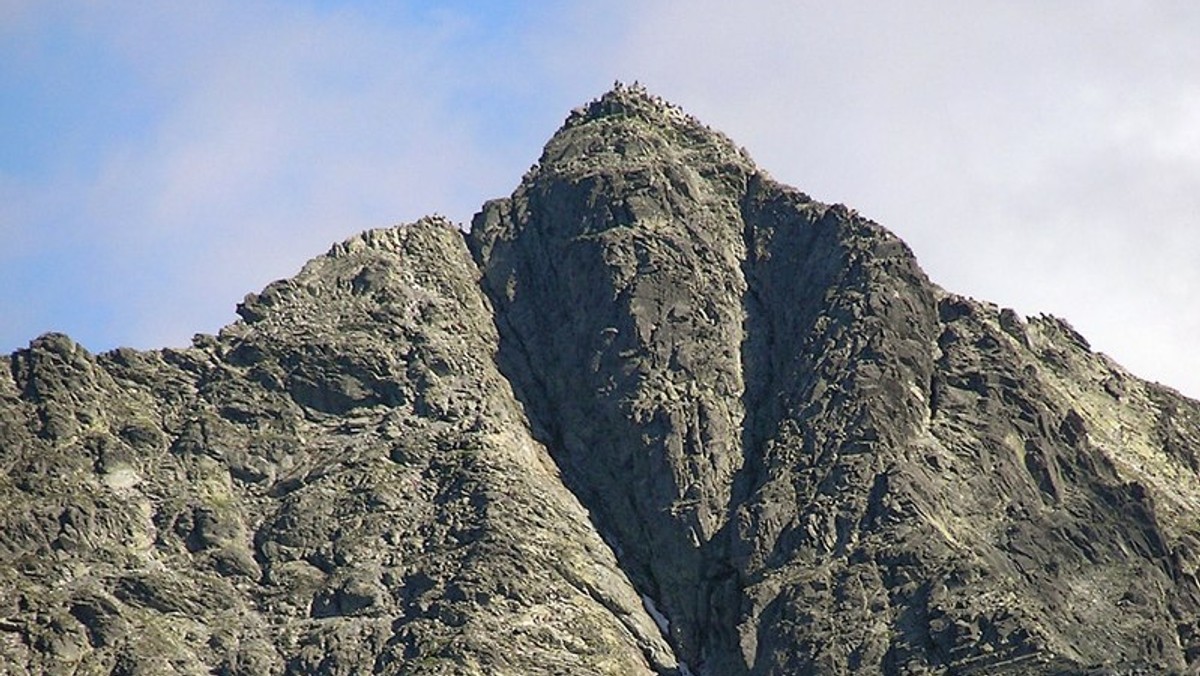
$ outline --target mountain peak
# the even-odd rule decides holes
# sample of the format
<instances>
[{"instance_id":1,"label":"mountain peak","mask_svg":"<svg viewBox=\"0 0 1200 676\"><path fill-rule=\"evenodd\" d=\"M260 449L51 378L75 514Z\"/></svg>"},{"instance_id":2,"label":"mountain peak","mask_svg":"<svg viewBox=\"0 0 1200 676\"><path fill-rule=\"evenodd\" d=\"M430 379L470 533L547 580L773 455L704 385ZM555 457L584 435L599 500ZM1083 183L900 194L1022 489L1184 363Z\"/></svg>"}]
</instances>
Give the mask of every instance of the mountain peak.
<instances>
[{"instance_id":1,"label":"mountain peak","mask_svg":"<svg viewBox=\"0 0 1200 676\"><path fill-rule=\"evenodd\" d=\"M1200 669L1200 404L1128 375L1059 320L1030 318L942 291L929 281L901 240L845 206L827 206L766 177L732 141L636 84L618 86L572 113L512 195L486 204L467 235L439 217L355 236L241 303L239 321L188 349L91 355L64 336L48 335L0 362L0 662L23 673L175 671L204 673L377 673L727 675L818 673L1193 673Z\"/></svg>"},{"instance_id":2,"label":"mountain peak","mask_svg":"<svg viewBox=\"0 0 1200 676\"><path fill-rule=\"evenodd\" d=\"M628 85L617 80L611 89L592 101L572 111L566 122L567 127L607 118L618 117L640 117L648 121L656 121L662 118L688 120L698 124L696 120L684 112L682 108L652 93L638 81Z\"/></svg>"},{"instance_id":3,"label":"mountain peak","mask_svg":"<svg viewBox=\"0 0 1200 676\"><path fill-rule=\"evenodd\" d=\"M668 161L685 164L735 166L745 173L757 171L749 155L726 136L701 122L678 106L650 92L638 82L628 85L617 82L612 89L585 105L574 109L547 144L533 172L541 169L553 172L587 173L603 166L620 166L635 168L646 162Z\"/></svg>"}]
</instances>

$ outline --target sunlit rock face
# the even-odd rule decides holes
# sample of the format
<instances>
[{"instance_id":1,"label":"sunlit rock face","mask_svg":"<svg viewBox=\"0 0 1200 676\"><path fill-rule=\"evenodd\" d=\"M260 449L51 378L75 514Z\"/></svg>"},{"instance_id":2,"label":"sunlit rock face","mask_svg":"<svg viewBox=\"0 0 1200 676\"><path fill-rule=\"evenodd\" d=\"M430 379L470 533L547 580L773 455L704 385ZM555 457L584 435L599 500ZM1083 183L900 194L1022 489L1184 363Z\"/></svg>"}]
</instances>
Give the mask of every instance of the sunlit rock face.
<instances>
[{"instance_id":1,"label":"sunlit rock face","mask_svg":"<svg viewBox=\"0 0 1200 676\"><path fill-rule=\"evenodd\" d=\"M240 321L186 349L92 355L63 335L45 335L0 362L0 673L444 674L1171 673L1200 667L1200 404L1126 373L1058 318L1029 318L944 291L928 280L903 241L849 208L823 204L766 176L732 141L638 87L619 87L571 114L511 196L485 204L467 233L437 218L355 236L240 304Z\"/></svg>"}]
</instances>

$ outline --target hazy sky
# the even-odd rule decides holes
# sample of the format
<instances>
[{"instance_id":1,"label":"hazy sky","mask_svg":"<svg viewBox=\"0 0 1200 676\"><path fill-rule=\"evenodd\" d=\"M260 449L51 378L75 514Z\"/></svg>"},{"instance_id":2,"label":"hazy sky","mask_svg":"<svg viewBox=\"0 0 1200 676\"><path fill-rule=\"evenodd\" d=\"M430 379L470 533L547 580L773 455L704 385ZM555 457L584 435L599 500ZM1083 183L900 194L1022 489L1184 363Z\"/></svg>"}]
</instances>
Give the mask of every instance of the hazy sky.
<instances>
[{"instance_id":1,"label":"hazy sky","mask_svg":"<svg viewBox=\"0 0 1200 676\"><path fill-rule=\"evenodd\" d=\"M616 79L640 82L742 143L766 171L824 201L847 203L906 238L933 279L945 287L1028 313L1064 316L1095 345L1139 374L1200 395L1200 205L1200 2L1139 1L803 2L631 1L597 2L73 2L0 0L0 352L16 349L44 330L66 331L90 349L182 345L233 320L236 302L358 230L405 222L436 211L464 223L485 199L508 194L570 109L604 92Z\"/></svg>"}]
</instances>

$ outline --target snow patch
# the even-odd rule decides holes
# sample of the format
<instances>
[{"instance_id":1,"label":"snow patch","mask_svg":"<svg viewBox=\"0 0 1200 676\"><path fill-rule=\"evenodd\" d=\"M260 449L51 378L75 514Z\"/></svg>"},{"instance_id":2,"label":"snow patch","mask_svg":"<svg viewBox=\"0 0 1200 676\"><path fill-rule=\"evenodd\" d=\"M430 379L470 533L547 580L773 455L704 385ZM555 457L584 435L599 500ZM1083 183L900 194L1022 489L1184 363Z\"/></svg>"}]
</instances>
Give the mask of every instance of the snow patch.
<instances>
[{"instance_id":1,"label":"snow patch","mask_svg":"<svg viewBox=\"0 0 1200 676\"><path fill-rule=\"evenodd\" d=\"M670 621L665 615L658 610L653 600L648 596L643 594L642 599L644 607L658 626L664 637L669 636Z\"/></svg>"},{"instance_id":2,"label":"snow patch","mask_svg":"<svg viewBox=\"0 0 1200 676\"><path fill-rule=\"evenodd\" d=\"M658 609L653 599L644 594L641 597L645 609L659 628L664 638L669 641L670 619ZM678 660L678 672L679 676L695 676L686 662Z\"/></svg>"},{"instance_id":3,"label":"snow patch","mask_svg":"<svg viewBox=\"0 0 1200 676\"><path fill-rule=\"evenodd\" d=\"M601 538L610 548L619 560L623 557L623 551L617 539L608 533L601 531Z\"/></svg>"}]
</instances>

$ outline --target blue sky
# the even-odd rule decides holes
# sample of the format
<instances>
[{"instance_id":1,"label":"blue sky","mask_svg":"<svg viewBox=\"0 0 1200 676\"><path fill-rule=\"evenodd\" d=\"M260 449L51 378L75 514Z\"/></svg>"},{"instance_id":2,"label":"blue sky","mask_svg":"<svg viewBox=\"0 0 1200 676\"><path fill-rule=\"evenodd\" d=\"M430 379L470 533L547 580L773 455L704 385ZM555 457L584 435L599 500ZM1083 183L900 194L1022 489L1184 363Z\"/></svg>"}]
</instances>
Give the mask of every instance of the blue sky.
<instances>
[{"instance_id":1,"label":"blue sky","mask_svg":"<svg viewBox=\"0 0 1200 676\"><path fill-rule=\"evenodd\" d=\"M1032 314L1047 312L1066 317L1098 347L1138 373L1200 396L1200 353L1191 348L1200 328L1200 54L1200 5L1191 2L1031 1L825 3L790 0L668 2L243 2L167 3L0 0L0 350L14 350L45 330L65 331L89 348L177 346L233 320L236 302L354 232L440 212L464 223L485 199L508 194L570 109L603 92L615 79L640 81L746 146L764 169L822 200L845 202L897 232L913 246L927 271L943 286Z\"/></svg>"}]
</instances>

